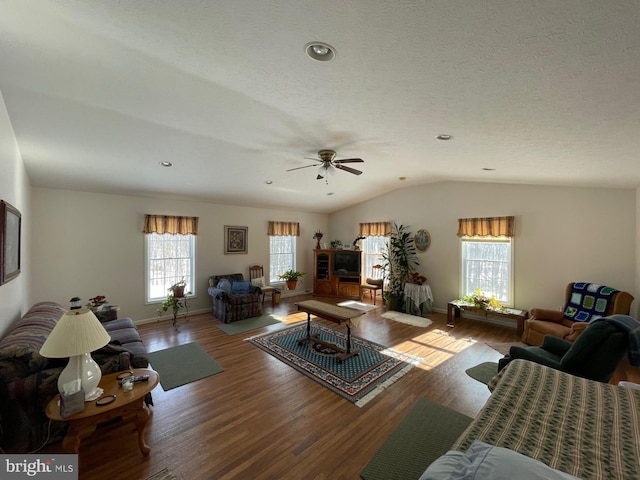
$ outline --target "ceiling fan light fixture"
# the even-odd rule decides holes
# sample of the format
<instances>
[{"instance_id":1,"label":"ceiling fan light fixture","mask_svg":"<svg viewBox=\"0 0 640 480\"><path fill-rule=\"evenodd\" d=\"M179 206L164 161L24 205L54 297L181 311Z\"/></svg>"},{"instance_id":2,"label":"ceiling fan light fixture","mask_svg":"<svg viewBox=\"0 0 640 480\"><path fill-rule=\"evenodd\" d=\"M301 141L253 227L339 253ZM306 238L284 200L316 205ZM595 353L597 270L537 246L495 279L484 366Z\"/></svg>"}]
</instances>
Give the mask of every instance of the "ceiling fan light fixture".
<instances>
[{"instance_id":1,"label":"ceiling fan light fixture","mask_svg":"<svg viewBox=\"0 0 640 480\"><path fill-rule=\"evenodd\" d=\"M306 44L304 48L307 55L314 60L323 62L330 61L334 59L336 55L336 50L331 46L325 43L321 42L311 42Z\"/></svg>"}]
</instances>

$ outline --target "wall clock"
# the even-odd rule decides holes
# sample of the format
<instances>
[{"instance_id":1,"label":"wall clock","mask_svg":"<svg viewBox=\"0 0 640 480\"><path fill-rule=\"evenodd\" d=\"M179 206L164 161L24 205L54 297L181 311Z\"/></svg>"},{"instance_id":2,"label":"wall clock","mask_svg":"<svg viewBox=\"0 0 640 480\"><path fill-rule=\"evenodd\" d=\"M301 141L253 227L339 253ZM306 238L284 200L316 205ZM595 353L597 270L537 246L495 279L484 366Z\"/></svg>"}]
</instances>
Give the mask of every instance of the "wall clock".
<instances>
[{"instance_id":1,"label":"wall clock","mask_svg":"<svg viewBox=\"0 0 640 480\"><path fill-rule=\"evenodd\" d=\"M414 242L416 249L420 252L424 252L429 248L431 244L431 240L430 235L427 230L421 229L416 232L414 238Z\"/></svg>"}]
</instances>

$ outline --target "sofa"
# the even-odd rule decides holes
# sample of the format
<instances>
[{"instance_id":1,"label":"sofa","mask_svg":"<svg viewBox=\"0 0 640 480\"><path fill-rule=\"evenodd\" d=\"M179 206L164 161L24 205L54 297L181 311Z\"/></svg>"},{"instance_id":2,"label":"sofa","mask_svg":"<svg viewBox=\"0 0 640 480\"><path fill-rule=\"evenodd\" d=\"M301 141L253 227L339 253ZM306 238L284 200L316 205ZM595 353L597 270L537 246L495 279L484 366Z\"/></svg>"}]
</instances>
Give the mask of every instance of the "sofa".
<instances>
[{"instance_id":1,"label":"sofa","mask_svg":"<svg viewBox=\"0 0 640 480\"><path fill-rule=\"evenodd\" d=\"M209 287L208 292L212 299L212 314L224 323L229 323L248 318L262 315L262 306L261 299L262 291L260 287L252 284L250 281L245 281L242 273L235 273L233 274L216 275L209 278Z\"/></svg>"},{"instance_id":2,"label":"sofa","mask_svg":"<svg viewBox=\"0 0 640 480\"><path fill-rule=\"evenodd\" d=\"M7 452L22 452L34 450L46 444L60 440L66 431L67 422L49 422L44 412L48 402L58 394L57 379L69 360L42 357L38 352L59 319L67 310L55 302L41 302L34 304L0 341L0 422L3 428L0 438L0 446ZM91 354L104 375L132 368L143 368L148 366L148 353L132 320L127 317L102 323L112 339L110 343ZM17 424L7 431L4 426L13 422Z\"/></svg>"},{"instance_id":3,"label":"sofa","mask_svg":"<svg viewBox=\"0 0 640 480\"><path fill-rule=\"evenodd\" d=\"M419 480L512 478L517 479L567 479L600 480L640 478L640 390L585 379L536 363L521 359L514 359L488 385L492 393L485 405L447 453L436 460L423 473Z\"/></svg>"}]
</instances>

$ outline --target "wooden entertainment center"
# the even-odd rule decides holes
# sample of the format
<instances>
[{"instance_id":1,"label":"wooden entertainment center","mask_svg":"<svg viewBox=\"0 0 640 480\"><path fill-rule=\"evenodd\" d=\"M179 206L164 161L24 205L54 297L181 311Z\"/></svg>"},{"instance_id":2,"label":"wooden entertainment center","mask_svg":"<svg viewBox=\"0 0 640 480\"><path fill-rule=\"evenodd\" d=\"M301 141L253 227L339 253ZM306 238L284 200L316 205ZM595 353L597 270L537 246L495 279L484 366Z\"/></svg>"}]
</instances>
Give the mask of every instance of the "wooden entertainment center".
<instances>
[{"instance_id":1,"label":"wooden entertainment center","mask_svg":"<svg viewBox=\"0 0 640 480\"><path fill-rule=\"evenodd\" d=\"M358 250L334 250L314 249L314 281L313 294L320 296L334 296L360 299L361 270L362 252Z\"/></svg>"}]
</instances>

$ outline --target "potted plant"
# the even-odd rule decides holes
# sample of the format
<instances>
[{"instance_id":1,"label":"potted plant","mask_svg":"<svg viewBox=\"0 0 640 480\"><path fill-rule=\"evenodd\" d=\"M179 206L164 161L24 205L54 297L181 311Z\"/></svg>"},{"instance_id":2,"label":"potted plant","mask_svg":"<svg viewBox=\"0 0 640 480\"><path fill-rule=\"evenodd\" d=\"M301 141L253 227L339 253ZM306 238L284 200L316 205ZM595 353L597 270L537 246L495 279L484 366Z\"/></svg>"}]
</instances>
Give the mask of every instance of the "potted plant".
<instances>
[{"instance_id":1,"label":"potted plant","mask_svg":"<svg viewBox=\"0 0 640 480\"><path fill-rule=\"evenodd\" d=\"M382 257L383 261L382 266L387 273L387 277L389 281L389 289L384 292L386 302L390 310L402 311L404 296L404 285L409 279L411 274L419 263L416 258L416 252L412 236L405 225L398 226L394 223L391 234L386 246L386 251L382 253Z\"/></svg>"},{"instance_id":2,"label":"potted plant","mask_svg":"<svg viewBox=\"0 0 640 480\"><path fill-rule=\"evenodd\" d=\"M303 272L295 271L290 269L279 275L279 279L285 280L289 290L295 290L299 279L302 283L301 277L306 274Z\"/></svg>"},{"instance_id":3,"label":"potted plant","mask_svg":"<svg viewBox=\"0 0 640 480\"><path fill-rule=\"evenodd\" d=\"M168 294L160 308L156 309L159 316L171 309L173 316L173 327L177 326L177 316L181 309L184 308L183 300L185 295L184 290L186 286L185 280L183 279L175 283L168 288ZM188 292L189 295L192 292Z\"/></svg>"}]
</instances>

